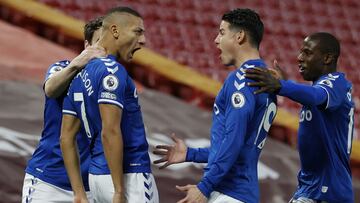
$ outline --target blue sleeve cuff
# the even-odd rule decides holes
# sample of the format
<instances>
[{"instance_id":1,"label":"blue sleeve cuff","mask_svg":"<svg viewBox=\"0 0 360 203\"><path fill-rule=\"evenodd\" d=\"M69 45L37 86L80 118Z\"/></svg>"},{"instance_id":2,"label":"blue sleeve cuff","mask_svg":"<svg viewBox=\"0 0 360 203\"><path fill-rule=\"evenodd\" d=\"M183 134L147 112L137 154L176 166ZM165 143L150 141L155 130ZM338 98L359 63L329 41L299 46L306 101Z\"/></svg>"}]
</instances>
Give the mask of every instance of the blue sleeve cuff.
<instances>
[{"instance_id":1,"label":"blue sleeve cuff","mask_svg":"<svg viewBox=\"0 0 360 203\"><path fill-rule=\"evenodd\" d=\"M187 150L186 158L185 161L188 162L193 162L195 159L195 155L197 150L193 148L188 147Z\"/></svg>"},{"instance_id":2,"label":"blue sleeve cuff","mask_svg":"<svg viewBox=\"0 0 360 203\"><path fill-rule=\"evenodd\" d=\"M197 185L198 189L202 192L202 194L208 198L209 198L212 191L213 191L212 187L208 184L207 184L203 181L202 181Z\"/></svg>"}]
</instances>

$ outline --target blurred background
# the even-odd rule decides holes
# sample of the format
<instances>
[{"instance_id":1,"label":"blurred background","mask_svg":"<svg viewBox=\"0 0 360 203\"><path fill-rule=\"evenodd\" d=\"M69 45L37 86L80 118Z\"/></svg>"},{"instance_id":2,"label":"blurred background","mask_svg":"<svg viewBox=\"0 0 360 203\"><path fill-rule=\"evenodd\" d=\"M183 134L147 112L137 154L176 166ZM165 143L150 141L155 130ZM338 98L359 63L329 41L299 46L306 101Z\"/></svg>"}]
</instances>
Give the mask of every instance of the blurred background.
<instances>
[{"instance_id":1,"label":"blurred background","mask_svg":"<svg viewBox=\"0 0 360 203\"><path fill-rule=\"evenodd\" d=\"M172 144L169 134L174 132L180 137L186 140L187 145L196 147L209 146L209 131L211 123L211 111L215 97L229 71L220 63L214 41L223 12L240 7L251 8L259 13L265 25L264 37L260 47L261 54L271 68L273 59L277 59L291 79L301 81L296 58L304 37L314 32L325 31L333 34L341 41L341 54L338 67L353 84L353 99L356 105L354 142L352 150L351 163L356 202L360 202L360 139L357 132L360 127L359 113L360 97L360 73L357 69L360 64L359 58L360 26L360 1L354 0L184 0L0 0L0 174L0 203L11 203L20 202L22 185L26 163L37 145L42 130L44 97L42 86L46 70L50 64L60 60L74 58L83 48L83 26L86 21L105 14L108 9L118 6L129 6L140 12L144 19L148 47L136 53L132 64L125 64L130 74L134 79L140 92L140 99L149 143L152 149L156 144ZM287 203L296 189L297 181L296 176L299 169L299 159L296 149L299 105L282 97L277 97L280 108L262 153L258 168L262 203ZM153 172L156 178L162 203L169 203L178 201L183 195L175 189L175 185L196 184L201 178L203 164L184 163L161 170L153 165ZM151 154L152 160L159 158Z\"/></svg>"}]
</instances>

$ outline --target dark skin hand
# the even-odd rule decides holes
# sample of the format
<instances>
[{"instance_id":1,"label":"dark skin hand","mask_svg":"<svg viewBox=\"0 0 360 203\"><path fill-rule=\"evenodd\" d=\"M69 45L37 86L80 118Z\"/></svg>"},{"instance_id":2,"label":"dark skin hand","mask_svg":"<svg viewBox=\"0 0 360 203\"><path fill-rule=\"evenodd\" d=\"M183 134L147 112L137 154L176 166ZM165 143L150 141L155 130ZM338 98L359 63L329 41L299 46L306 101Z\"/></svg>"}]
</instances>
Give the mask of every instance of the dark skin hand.
<instances>
[{"instance_id":1,"label":"dark skin hand","mask_svg":"<svg viewBox=\"0 0 360 203\"><path fill-rule=\"evenodd\" d=\"M254 92L254 94L258 94L266 92L269 93L278 93L281 88L281 84L279 80L276 76L274 76L273 72L268 69L261 68L255 67L257 68L246 69L245 72L245 77L253 80L257 82L250 82L246 85L254 87L259 87L259 89Z\"/></svg>"},{"instance_id":2,"label":"dark skin hand","mask_svg":"<svg viewBox=\"0 0 360 203\"><path fill-rule=\"evenodd\" d=\"M258 94L265 92L270 93L277 93L281 89L281 85L279 80L283 79L287 80L288 77L286 73L279 65L276 59L273 62L273 67L268 69L260 68L257 67L255 68L245 70L245 77L256 81L258 82L252 82L248 83L249 86L253 86L261 88L253 93Z\"/></svg>"}]
</instances>

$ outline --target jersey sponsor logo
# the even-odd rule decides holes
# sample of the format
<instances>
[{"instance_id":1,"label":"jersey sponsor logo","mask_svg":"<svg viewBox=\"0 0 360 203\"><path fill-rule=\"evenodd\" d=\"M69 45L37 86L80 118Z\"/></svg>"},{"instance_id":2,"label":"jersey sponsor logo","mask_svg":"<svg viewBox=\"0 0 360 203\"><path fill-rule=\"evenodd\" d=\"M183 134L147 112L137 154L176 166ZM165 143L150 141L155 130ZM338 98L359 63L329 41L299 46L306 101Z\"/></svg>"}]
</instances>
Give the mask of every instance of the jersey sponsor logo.
<instances>
[{"instance_id":1,"label":"jersey sponsor logo","mask_svg":"<svg viewBox=\"0 0 360 203\"><path fill-rule=\"evenodd\" d=\"M318 84L325 85L331 88L333 88L333 86L332 82L328 79L323 79L325 80L321 80Z\"/></svg>"},{"instance_id":2,"label":"jersey sponsor logo","mask_svg":"<svg viewBox=\"0 0 360 203\"><path fill-rule=\"evenodd\" d=\"M102 92L100 97L106 99L116 100L117 98L115 94L108 92Z\"/></svg>"},{"instance_id":3,"label":"jersey sponsor logo","mask_svg":"<svg viewBox=\"0 0 360 203\"><path fill-rule=\"evenodd\" d=\"M328 191L328 187L326 186L322 186L321 191L322 193L326 193Z\"/></svg>"},{"instance_id":4,"label":"jersey sponsor logo","mask_svg":"<svg viewBox=\"0 0 360 203\"><path fill-rule=\"evenodd\" d=\"M103 83L102 83L105 90L112 91L116 90L119 84L118 79L115 75L110 75L106 76L103 80Z\"/></svg>"},{"instance_id":5,"label":"jersey sponsor logo","mask_svg":"<svg viewBox=\"0 0 360 203\"><path fill-rule=\"evenodd\" d=\"M234 108L240 108L244 106L245 104L245 98L243 94L239 92L235 92L235 94L234 92L231 98L231 101Z\"/></svg>"}]
</instances>

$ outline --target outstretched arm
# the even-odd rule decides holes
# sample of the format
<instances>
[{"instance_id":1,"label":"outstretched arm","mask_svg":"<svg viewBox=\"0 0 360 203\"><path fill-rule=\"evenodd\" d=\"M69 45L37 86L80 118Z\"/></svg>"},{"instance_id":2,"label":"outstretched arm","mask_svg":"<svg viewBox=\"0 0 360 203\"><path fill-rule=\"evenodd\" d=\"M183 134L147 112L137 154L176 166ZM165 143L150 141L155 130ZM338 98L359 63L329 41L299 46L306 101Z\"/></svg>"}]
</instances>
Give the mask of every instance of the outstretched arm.
<instances>
[{"instance_id":1,"label":"outstretched arm","mask_svg":"<svg viewBox=\"0 0 360 203\"><path fill-rule=\"evenodd\" d=\"M271 74L270 70L262 68L256 68L252 69L247 69L245 77L257 81L248 83L249 86L259 87L260 88L253 93L258 94L265 92L273 93L290 98L291 99L304 105L314 105L316 106L324 104L327 100L327 95L326 90L320 87L316 86L312 86L303 84L299 84L291 81L278 79Z\"/></svg>"},{"instance_id":2,"label":"outstretched arm","mask_svg":"<svg viewBox=\"0 0 360 203\"><path fill-rule=\"evenodd\" d=\"M122 109L116 105L108 104L99 104L99 106L102 122L102 130L101 135L103 147L106 159L110 170L115 192L113 202L120 202L124 201L123 173L123 141L120 126L122 114Z\"/></svg>"},{"instance_id":3,"label":"outstretched arm","mask_svg":"<svg viewBox=\"0 0 360 203\"><path fill-rule=\"evenodd\" d=\"M56 98L60 96L65 92L74 76L92 59L96 57L100 57L105 56L105 52L103 48L96 46L90 46L81 52L81 54L74 58L69 65L65 68L53 73L46 81L44 85L44 90L46 95L51 98Z\"/></svg>"},{"instance_id":4,"label":"outstretched arm","mask_svg":"<svg viewBox=\"0 0 360 203\"><path fill-rule=\"evenodd\" d=\"M70 115L64 114L62 118L62 123L60 141L61 148L65 166L69 177L74 194L74 200L75 202L79 201L83 202L87 202L87 199L82 179L80 172L79 158L77 150L76 139L76 135L80 128L80 120L74 116Z\"/></svg>"}]
</instances>

